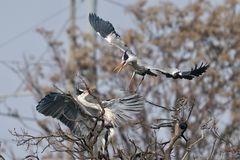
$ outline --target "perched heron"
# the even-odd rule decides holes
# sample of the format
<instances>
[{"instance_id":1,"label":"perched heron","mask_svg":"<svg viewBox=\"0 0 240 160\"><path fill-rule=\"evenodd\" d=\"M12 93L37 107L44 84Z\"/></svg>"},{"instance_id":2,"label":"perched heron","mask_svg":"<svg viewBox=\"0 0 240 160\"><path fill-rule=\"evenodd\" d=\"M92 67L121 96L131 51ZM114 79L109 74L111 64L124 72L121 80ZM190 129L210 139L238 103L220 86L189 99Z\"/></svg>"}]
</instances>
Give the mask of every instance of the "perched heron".
<instances>
[{"instance_id":1,"label":"perched heron","mask_svg":"<svg viewBox=\"0 0 240 160\"><path fill-rule=\"evenodd\" d=\"M165 76L169 78L180 79L186 79L190 80L194 78L199 76L206 71L209 66L209 64L205 64L201 63L201 65L194 65L196 66L190 69L191 70L182 71L176 68L156 68L148 66L143 64L137 56L131 50L121 39L120 35L116 32L112 24L108 21L106 21L101 18L94 13L90 13L89 16L89 21L91 25L98 34L102 37L110 44L120 49L123 53L122 57L122 61L114 70L118 72L119 72L127 65L129 65L133 67L134 71L131 78L130 83L131 84L133 77L137 74L142 76L142 78L138 86L141 84L144 79L145 75L155 76L159 76L162 74L167 75Z\"/></svg>"},{"instance_id":2,"label":"perched heron","mask_svg":"<svg viewBox=\"0 0 240 160\"><path fill-rule=\"evenodd\" d=\"M99 101L94 97L90 93L88 90L77 89L76 95L74 95L63 93L52 92L46 95L38 104L36 108L38 112L39 112L46 116L50 116L58 119L68 127L72 131L74 135L85 138L91 135L98 134L100 133L94 133L94 128L96 127L100 128L103 124L103 129L99 136L101 139L100 143L101 145L101 149L103 153L107 143L114 133L114 128L119 126L125 123L129 120L133 119L134 115L138 113L143 110L144 105L144 101L143 97L137 94L126 96L122 98L118 98L109 100ZM100 122L98 118L102 118L103 123L95 123Z\"/></svg>"}]
</instances>

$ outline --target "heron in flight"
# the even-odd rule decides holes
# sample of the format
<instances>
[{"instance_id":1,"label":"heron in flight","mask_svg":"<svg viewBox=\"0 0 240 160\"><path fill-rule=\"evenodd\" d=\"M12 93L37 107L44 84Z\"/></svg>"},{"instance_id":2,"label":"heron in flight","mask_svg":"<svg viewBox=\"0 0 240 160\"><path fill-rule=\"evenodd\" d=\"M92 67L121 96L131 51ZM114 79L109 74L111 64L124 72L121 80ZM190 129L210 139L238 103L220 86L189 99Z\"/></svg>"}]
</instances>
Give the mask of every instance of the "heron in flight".
<instances>
[{"instance_id":1,"label":"heron in flight","mask_svg":"<svg viewBox=\"0 0 240 160\"><path fill-rule=\"evenodd\" d=\"M119 72L127 65L129 65L133 67L134 71L131 78L129 86L131 84L133 77L137 74L142 76L142 78L138 86L140 86L140 85L144 79L145 75L155 76L159 76L162 74L166 76L167 78L182 79L186 79L191 80L195 77L199 76L205 72L209 66L209 64L207 64L201 63L199 66L197 65L189 70L183 71L179 69L175 68L156 68L143 64L137 56L132 51L122 40L120 36L115 30L112 24L108 21L104 20L98 16L94 13L90 13L89 16L89 21L94 30L110 44L118 48L123 52L122 59L121 63L114 69L115 71Z\"/></svg>"},{"instance_id":2,"label":"heron in flight","mask_svg":"<svg viewBox=\"0 0 240 160\"><path fill-rule=\"evenodd\" d=\"M46 116L50 116L59 120L69 128L73 133L75 135L79 137L87 137L90 135L94 135L93 131L94 127L100 128L100 126L104 125L102 130L99 136L101 140L100 141L101 149L103 153L106 148L107 144L112 137L114 133L114 128L115 128L133 119L134 116L142 111L144 106L144 101L143 97L137 94L133 94L126 97L100 101L96 99L88 90L77 89L77 91L75 95L64 93L52 92L48 94L42 99L40 101L36 107L37 111L41 113ZM102 119L104 123L95 123L99 121L98 117Z\"/></svg>"}]
</instances>

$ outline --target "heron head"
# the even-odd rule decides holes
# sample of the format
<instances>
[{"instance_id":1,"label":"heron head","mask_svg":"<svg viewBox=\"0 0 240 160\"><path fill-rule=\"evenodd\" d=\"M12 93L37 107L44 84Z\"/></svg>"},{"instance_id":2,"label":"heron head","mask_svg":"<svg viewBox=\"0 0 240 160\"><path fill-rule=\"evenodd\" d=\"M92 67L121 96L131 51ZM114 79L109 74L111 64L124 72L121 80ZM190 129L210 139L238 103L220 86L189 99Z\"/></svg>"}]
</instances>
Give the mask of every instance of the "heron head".
<instances>
[{"instance_id":1,"label":"heron head","mask_svg":"<svg viewBox=\"0 0 240 160\"><path fill-rule=\"evenodd\" d=\"M76 95L90 94L88 93L90 92L91 93L96 91L96 87L94 86L90 87L89 88L84 90L80 88L77 88L76 91Z\"/></svg>"},{"instance_id":2,"label":"heron head","mask_svg":"<svg viewBox=\"0 0 240 160\"><path fill-rule=\"evenodd\" d=\"M126 52L128 51L124 52L124 54L123 54L121 63L113 70L119 72L126 66L126 65L132 63L134 61L136 61L136 57L133 55Z\"/></svg>"},{"instance_id":3,"label":"heron head","mask_svg":"<svg viewBox=\"0 0 240 160\"><path fill-rule=\"evenodd\" d=\"M84 93L84 90L80 88L77 88L76 91L76 95L80 95Z\"/></svg>"}]
</instances>

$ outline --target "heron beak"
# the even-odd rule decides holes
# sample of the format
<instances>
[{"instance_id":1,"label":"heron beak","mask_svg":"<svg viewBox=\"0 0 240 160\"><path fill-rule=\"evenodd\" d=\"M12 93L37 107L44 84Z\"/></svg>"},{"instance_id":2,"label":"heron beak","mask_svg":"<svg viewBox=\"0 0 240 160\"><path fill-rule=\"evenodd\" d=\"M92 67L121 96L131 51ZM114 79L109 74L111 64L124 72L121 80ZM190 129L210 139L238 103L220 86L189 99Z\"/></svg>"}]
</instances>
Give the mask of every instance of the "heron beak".
<instances>
[{"instance_id":1,"label":"heron beak","mask_svg":"<svg viewBox=\"0 0 240 160\"><path fill-rule=\"evenodd\" d=\"M124 62L123 60L113 71L118 73L123 69L126 64L125 60Z\"/></svg>"}]
</instances>

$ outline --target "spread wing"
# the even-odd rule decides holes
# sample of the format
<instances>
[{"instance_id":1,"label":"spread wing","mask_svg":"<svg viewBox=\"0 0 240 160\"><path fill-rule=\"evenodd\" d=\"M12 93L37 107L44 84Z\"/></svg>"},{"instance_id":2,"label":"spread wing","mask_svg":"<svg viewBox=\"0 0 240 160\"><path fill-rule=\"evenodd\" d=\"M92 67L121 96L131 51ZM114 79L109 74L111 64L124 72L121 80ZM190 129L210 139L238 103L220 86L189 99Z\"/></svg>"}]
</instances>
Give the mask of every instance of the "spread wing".
<instances>
[{"instance_id":1,"label":"spread wing","mask_svg":"<svg viewBox=\"0 0 240 160\"><path fill-rule=\"evenodd\" d=\"M41 113L46 116L50 116L58 119L68 127L74 134L79 136L88 134L89 130L94 124L93 118L91 114L87 111L85 107L80 105L71 95L53 92L52 92L47 95L40 101L36 107L37 111Z\"/></svg>"},{"instance_id":2,"label":"spread wing","mask_svg":"<svg viewBox=\"0 0 240 160\"><path fill-rule=\"evenodd\" d=\"M130 49L121 39L119 34L117 33L116 32L112 24L108 21L106 21L101 18L94 13L90 13L89 16L89 21L94 30L109 43L114 46L118 48L124 52L128 51L129 52L133 54L133 53Z\"/></svg>"},{"instance_id":3,"label":"spread wing","mask_svg":"<svg viewBox=\"0 0 240 160\"><path fill-rule=\"evenodd\" d=\"M186 79L191 80L195 77L197 77L204 73L208 69L209 65L209 64L200 63L202 64L199 67L196 63L195 67L194 67L190 70L186 71L182 71L178 69L174 68L157 69L155 68L156 69L151 69L152 72L156 73L156 74L160 72L162 74L167 75L165 76L169 78L180 79Z\"/></svg>"},{"instance_id":4,"label":"spread wing","mask_svg":"<svg viewBox=\"0 0 240 160\"><path fill-rule=\"evenodd\" d=\"M111 114L113 115L114 119L115 120L111 122L114 126L118 126L130 120L133 120L134 116L142 111L144 107L144 99L140 95L136 94L128 96L127 96L123 98L115 99L113 99L109 101L103 101L103 104L108 108L111 110Z\"/></svg>"}]
</instances>

